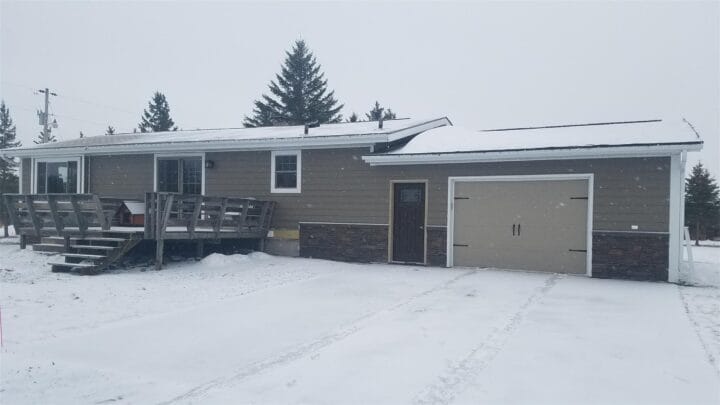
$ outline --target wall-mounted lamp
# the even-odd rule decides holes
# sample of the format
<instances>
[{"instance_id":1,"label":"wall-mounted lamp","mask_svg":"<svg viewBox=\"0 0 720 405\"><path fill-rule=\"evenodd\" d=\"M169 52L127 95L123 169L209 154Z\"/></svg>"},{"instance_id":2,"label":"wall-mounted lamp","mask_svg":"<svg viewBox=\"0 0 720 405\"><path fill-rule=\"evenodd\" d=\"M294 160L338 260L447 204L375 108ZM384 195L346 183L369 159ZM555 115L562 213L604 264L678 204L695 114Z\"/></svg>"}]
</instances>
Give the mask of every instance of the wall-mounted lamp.
<instances>
[{"instance_id":1,"label":"wall-mounted lamp","mask_svg":"<svg viewBox=\"0 0 720 405\"><path fill-rule=\"evenodd\" d=\"M213 169L215 164L213 160L206 160L205 163L205 168L207 169Z\"/></svg>"}]
</instances>

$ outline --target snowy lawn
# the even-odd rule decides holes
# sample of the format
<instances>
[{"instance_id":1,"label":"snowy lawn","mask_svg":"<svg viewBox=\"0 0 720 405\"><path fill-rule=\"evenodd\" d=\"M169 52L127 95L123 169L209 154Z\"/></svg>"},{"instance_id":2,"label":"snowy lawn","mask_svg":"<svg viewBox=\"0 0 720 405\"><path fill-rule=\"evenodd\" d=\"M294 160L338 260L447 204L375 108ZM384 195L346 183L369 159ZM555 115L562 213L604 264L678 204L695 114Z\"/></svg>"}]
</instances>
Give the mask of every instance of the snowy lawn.
<instances>
[{"instance_id":1,"label":"snowy lawn","mask_svg":"<svg viewBox=\"0 0 720 405\"><path fill-rule=\"evenodd\" d=\"M720 400L720 290L713 287L679 287L671 284L590 279L583 277L523 272L349 264L315 260L271 257L263 254L225 256L213 255L200 262L175 263L160 271L133 269L89 277L49 273L46 257L28 250L20 251L15 240L0 240L0 277L3 338L0 397L2 404L197 403L361 403L648 403L717 404Z\"/></svg>"}]
</instances>

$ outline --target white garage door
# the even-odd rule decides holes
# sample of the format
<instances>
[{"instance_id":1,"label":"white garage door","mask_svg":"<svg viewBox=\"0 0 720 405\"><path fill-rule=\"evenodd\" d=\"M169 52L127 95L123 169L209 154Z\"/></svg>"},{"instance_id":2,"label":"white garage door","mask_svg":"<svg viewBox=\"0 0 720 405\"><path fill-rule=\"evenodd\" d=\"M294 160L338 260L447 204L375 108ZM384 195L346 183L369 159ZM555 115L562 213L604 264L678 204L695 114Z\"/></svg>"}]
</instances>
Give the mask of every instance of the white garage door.
<instances>
[{"instance_id":1,"label":"white garage door","mask_svg":"<svg viewBox=\"0 0 720 405\"><path fill-rule=\"evenodd\" d=\"M453 266L488 267L570 273L586 273L588 193L588 180L575 180L491 181L455 182L454 193Z\"/></svg>"}]
</instances>

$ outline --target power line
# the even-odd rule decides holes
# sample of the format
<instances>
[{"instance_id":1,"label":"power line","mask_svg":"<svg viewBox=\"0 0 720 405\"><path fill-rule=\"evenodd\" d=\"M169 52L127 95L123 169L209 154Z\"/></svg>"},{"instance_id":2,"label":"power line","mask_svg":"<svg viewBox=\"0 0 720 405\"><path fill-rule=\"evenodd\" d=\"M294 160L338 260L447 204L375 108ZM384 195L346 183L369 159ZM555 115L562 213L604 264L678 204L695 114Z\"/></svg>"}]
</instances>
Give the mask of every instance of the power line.
<instances>
[{"instance_id":1,"label":"power line","mask_svg":"<svg viewBox=\"0 0 720 405\"><path fill-rule=\"evenodd\" d=\"M137 115L137 113L126 109L110 105L93 101L83 98L75 96L70 96L65 93L63 94L58 94L57 96L66 100L84 104L91 105L102 108L107 109L113 110L127 114L133 115ZM27 89L33 91L34 95L39 91L32 87L21 84L3 80L0 82L21 88Z\"/></svg>"}]
</instances>

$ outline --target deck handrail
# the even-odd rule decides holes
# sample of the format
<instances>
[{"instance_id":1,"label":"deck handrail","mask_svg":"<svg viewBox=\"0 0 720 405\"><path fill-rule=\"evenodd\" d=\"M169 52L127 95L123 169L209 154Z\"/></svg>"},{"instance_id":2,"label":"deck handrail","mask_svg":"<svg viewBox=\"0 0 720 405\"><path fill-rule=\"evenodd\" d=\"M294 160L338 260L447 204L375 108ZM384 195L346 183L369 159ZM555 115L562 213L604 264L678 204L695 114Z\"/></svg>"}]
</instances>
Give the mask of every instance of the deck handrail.
<instances>
[{"instance_id":1,"label":"deck handrail","mask_svg":"<svg viewBox=\"0 0 720 405\"><path fill-rule=\"evenodd\" d=\"M36 236L54 235L63 236L70 234L77 235L85 235L90 227L95 227L105 230L110 230L111 220L120 202L115 199L102 198L94 194L58 193L56 194L4 194L3 199L10 221L19 234L30 234Z\"/></svg>"},{"instance_id":2,"label":"deck handrail","mask_svg":"<svg viewBox=\"0 0 720 405\"><path fill-rule=\"evenodd\" d=\"M270 228L275 205L275 201L261 200L250 198L191 195L167 192L147 192L145 196L145 213L144 230L146 239L164 239L170 230L175 233L187 233L186 239L216 239L230 237L245 238L249 237L264 238Z\"/></svg>"}]
</instances>

